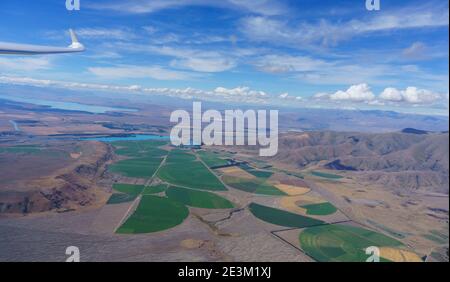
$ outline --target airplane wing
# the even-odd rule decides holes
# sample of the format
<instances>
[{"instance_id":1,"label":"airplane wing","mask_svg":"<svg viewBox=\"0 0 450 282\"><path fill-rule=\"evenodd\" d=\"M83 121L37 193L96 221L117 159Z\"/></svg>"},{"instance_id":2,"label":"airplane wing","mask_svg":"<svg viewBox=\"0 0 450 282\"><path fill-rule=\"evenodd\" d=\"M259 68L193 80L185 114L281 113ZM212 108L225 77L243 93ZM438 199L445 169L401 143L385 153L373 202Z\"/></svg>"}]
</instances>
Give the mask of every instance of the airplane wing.
<instances>
[{"instance_id":1,"label":"airplane wing","mask_svg":"<svg viewBox=\"0 0 450 282\"><path fill-rule=\"evenodd\" d=\"M71 46L65 47L56 47L48 46L32 45L22 44L8 43L0 42L0 54L19 55L30 55L53 54L57 54L72 53L81 52L85 51L85 47L79 42L76 35L73 30L69 30L72 42Z\"/></svg>"}]
</instances>

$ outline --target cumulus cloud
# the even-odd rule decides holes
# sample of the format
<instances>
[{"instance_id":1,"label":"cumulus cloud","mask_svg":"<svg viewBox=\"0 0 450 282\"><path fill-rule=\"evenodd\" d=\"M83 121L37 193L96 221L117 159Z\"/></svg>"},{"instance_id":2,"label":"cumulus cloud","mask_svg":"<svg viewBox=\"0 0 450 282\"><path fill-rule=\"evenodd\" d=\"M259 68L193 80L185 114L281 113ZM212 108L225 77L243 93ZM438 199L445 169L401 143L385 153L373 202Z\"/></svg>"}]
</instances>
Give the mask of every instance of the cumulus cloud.
<instances>
[{"instance_id":1,"label":"cumulus cloud","mask_svg":"<svg viewBox=\"0 0 450 282\"><path fill-rule=\"evenodd\" d=\"M356 102L364 102L371 101L375 99L375 96L371 90L369 86L370 85L363 83L365 84L360 84L351 86L348 90L344 91L339 91L329 96L330 100L344 100Z\"/></svg>"},{"instance_id":2,"label":"cumulus cloud","mask_svg":"<svg viewBox=\"0 0 450 282\"><path fill-rule=\"evenodd\" d=\"M386 88L377 98L372 92L367 84L352 85L347 91L338 91L334 94L322 93L318 93L311 98L304 99L300 96L293 96L286 92L278 95L270 94L264 91L253 89L249 87L243 86L232 88L222 87L218 87L212 90L204 90L187 87L181 89L173 88L154 88L144 87L140 85L117 85L73 82L52 80L37 79L26 77L0 76L0 84L21 85L48 88L53 88L73 90L100 91L115 93L123 93L143 95L156 95L186 99L195 99L208 101L225 102L231 102L252 104L295 105L308 106L308 105L317 107L321 105L320 103L309 103L313 100L321 100L324 105L333 105L338 104L347 108L351 107L355 103L365 103L368 105L376 107L382 107L386 105L399 105L406 103L413 105L426 104L430 104L444 106L448 106L448 92L444 95L440 95L431 91L410 87L404 90L399 90L395 88Z\"/></svg>"},{"instance_id":3,"label":"cumulus cloud","mask_svg":"<svg viewBox=\"0 0 450 282\"><path fill-rule=\"evenodd\" d=\"M254 97L267 97L267 93L263 91L257 91L253 90L248 87L240 87L229 89L223 87L219 87L214 90L215 94L223 96L233 96Z\"/></svg>"},{"instance_id":4,"label":"cumulus cloud","mask_svg":"<svg viewBox=\"0 0 450 282\"><path fill-rule=\"evenodd\" d=\"M255 90L245 86L233 88L218 87L213 90L205 90L190 88L179 89L175 88L149 88L138 85L131 85L125 86L105 84L84 83L50 80L37 79L26 77L22 77L0 76L0 84L20 85L40 87L48 87L73 90L85 90L128 93L146 95L159 95L187 99L194 99L216 101L226 101L259 104L266 103L271 98L269 94L263 91Z\"/></svg>"},{"instance_id":5,"label":"cumulus cloud","mask_svg":"<svg viewBox=\"0 0 450 282\"><path fill-rule=\"evenodd\" d=\"M412 104L430 104L435 102L443 98L440 94L427 90L423 89L419 89L415 87L409 87L404 90L399 90L395 88L387 88L380 94L379 98L386 101L397 102L404 102Z\"/></svg>"},{"instance_id":6,"label":"cumulus cloud","mask_svg":"<svg viewBox=\"0 0 450 282\"><path fill-rule=\"evenodd\" d=\"M399 104L403 103L414 104L432 104L441 100L445 100L446 96L429 90L421 89L414 87L409 87L404 90L400 90L396 88L391 87L384 89L384 91L377 96L372 92L370 86L365 83L362 84L354 85L345 91L338 91L333 94L323 93L318 93L313 96L314 99L319 100L340 101L344 101L358 103L366 103L370 105L382 106L389 102L392 104Z\"/></svg>"}]
</instances>

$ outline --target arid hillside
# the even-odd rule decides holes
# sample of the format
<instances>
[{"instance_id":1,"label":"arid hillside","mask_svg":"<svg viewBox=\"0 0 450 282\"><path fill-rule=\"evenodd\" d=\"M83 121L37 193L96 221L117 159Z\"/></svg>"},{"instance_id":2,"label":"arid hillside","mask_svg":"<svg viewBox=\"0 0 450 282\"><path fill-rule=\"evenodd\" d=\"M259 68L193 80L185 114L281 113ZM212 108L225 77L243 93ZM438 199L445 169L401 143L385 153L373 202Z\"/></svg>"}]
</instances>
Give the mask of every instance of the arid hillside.
<instances>
[{"instance_id":1,"label":"arid hillside","mask_svg":"<svg viewBox=\"0 0 450 282\"><path fill-rule=\"evenodd\" d=\"M0 146L0 179L4 180L0 187L0 214L26 214L54 210L62 212L103 203L107 194L95 184L104 171L105 164L112 156L108 145L95 142L72 142L70 143L49 143L45 145Z\"/></svg>"},{"instance_id":2,"label":"arid hillside","mask_svg":"<svg viewBox=\"0 0 450 282\"><path fill-rule=\"evenodd\" d=\"M409 133L403 132L379 134L320 132L309 132L307 133L290 133L280 137L279 153L274 160L280 162L286 163L301 169L317 165L327 169L348 171L365 181L384 185L390 188L405 190L419 190L437 192L448 194L449 188L449 133Z\"/></svg>"}]
</instances>

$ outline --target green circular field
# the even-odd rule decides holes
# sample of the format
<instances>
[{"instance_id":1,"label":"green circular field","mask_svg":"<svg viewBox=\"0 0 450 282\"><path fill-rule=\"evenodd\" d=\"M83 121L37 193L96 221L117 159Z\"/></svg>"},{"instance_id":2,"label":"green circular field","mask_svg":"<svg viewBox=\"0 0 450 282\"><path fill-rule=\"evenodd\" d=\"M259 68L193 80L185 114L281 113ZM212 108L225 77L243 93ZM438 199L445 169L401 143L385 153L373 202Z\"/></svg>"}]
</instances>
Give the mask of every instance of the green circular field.
<instances>
[{"instance_id":1,"label":"green circular field","mask_svg":"<svg viewBox=\"0 0 450 282\"><path fill-rule=\"evenodd\" d=\"M142 198L137 209L117 231L120 234L134 234L151 233L166 230L174 227L182 223L189 215L189 209L181 203L167 198L145 195Z\"/></svg>"},{"instance_id":2,"label":"green circular field","mask_svg":"<svg viewBox=\"0 0 450 282\"><path fill-rule=\"evenodd\" d=\"M403 245L401 242L376 232L357 227L345 225L325 225L308 228L302 231L299 236L300 245L304 252L319 262L365 262L369 256L365 254L365 249L369 247L399 247Z\"/></svg>"},{"instance_id":3,"label":"green circular field","mask_svg":"<svg viewBox=\"0 0 450 282\"><path fill-rule=\"evenodd\" d=\"M209 209L229 209L234 207L232 203L228 200L220 196L213 193L201 191L197 191L178 187L171 187L166 191L166 195L172 200L177 201L189 206L194 207Z\"/></svg>"},{"instance_id":4,"label":"green circular field","mask_svg":"<svg viewBox=\"0 0 450 282\"><path fill-rule=\"evenodd\" d=\"M333 204L326 202L328 203L324 203L305 205L301 206L301 207L306 209L307 210L307 214L310 215L324 216L333 214L337 212L337 208L332 205Z\"/></svg>"},{"instance_id":5,"label":"green circular field","mask_svg":"<svg viewBox=\"0 0 450 282\"><path fill-rule=\"evenodd\" d=\"M253 203L248 206L252 214L259 219L272 224L288 227L293 227L302 228L322 224L325 222L307 217L289 212L265 206Z\"/></svg>"}]
</instances>

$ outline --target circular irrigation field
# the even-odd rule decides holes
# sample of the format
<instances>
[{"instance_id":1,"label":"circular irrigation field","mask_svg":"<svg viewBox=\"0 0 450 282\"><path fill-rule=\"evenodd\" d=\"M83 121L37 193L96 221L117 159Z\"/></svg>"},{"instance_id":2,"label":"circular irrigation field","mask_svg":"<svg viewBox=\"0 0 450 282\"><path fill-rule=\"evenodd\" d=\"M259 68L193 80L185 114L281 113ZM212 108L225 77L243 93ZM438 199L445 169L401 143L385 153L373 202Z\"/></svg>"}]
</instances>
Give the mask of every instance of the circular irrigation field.
<instances>
[{"instance_id":1,"label":"circular irrigation field","mask_svg":"<svg viewBox=\"0 0 450 282\"><path fill-rule=\"evenodd\" d=\"M376 232L357 227L345 225L325 225L315 227L307 228L299 234L300 245L304 252L319 262L365 262L369 256L365 253L366 248L374 246L380 248L399 248L403 246L401 242ZM381 258L381 261L387 261L389 260Z\"/></svg>"},{"instance_id":2,"label":"circular irrigation field","mask_svg":"<svg viewBox=\"0 0 450 282\"><path fill-rule=\"evenodd\" d=\"M141 200L137 209L117 231L120 234L137 234L157 232L172 228L180 224L189 216L189 209L181 203L165 198L154 196L144 195Z\"/></svg>"},{"instance_id":3,"label":"circular irrigation field","mask_svg":"<svg viewBox=\"0 0 450 282\"><path fill-rule=\"evenodd\" d=\"M228 200L218 195L209 192L199 191L177 187L170 187L166 192L167 197L172 200L182 203L188 206L200 208L211 209L230 209L235 206Z\"/></svg>"}]
</instances>

